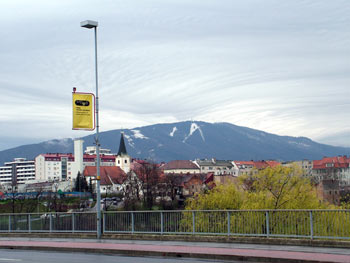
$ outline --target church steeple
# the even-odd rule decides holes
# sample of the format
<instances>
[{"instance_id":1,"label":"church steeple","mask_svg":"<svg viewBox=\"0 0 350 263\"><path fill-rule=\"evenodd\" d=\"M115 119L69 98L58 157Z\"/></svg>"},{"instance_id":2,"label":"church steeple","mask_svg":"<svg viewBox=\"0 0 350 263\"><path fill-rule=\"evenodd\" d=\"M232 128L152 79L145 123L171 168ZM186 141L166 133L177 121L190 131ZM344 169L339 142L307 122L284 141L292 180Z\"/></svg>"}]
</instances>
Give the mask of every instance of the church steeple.
<instances>
[{"instance_id":1,"label":"church steeple","mask_svg":"<svg viewBox=\"0 0 350 263\"><path fill-rule=\"evenodd\" d=\"M120 144L118 153L116 157L116 166L120 167L125 173L131 172L130 171L131 161L132 161L130 156L127 153L124 140L124 134L125 133L121 132Z\"/></svg>"},{"instance_id":2,"label":"church steeple","mask_svg":"<svg viewBox=\"0 0 350 263\"><path fill-rule=\"evenodd\" d=\"M126 147L125 145L123 133L124 135L123 131L121 134L120 143L119 147L118 156L127 155Z\"/></svg>"}]
</instances>

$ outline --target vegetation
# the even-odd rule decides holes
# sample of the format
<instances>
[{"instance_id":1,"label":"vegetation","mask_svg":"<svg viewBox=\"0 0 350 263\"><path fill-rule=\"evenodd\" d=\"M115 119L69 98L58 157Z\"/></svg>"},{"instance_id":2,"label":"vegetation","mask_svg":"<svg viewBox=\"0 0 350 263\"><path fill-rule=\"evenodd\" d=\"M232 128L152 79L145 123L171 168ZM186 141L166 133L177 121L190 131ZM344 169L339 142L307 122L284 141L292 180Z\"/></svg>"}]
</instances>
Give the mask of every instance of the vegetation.
<instances>
[{"instance_id":1,"label":"vegetation","mask_svg":"<svg viewBox=\"0 0 350 263\"><path fill-rule=\"evenodd\" d=\"M319 209L334 208L334 206L321 201L317 195L316 190L309 179L302 176L302 171L297 167L286 167L278 166L274 168L267 168L263 170L254 171L249 175L240 177L236 182L231 184L219 185L210 191L196 196L187 201L186 206L186 210L209 209L235 209L239 210L246 209Z\"/></svg>"},{"instance_id":2,"label":"vegetation","mask_svg":"<svg viewBox=\"0 0 350 263\"><path fill-rule=\"evenodd\" d=\"M84 175L82 175L79 171L78 173L75 181L75 185L73 190L77 192L87 192L91 189L90 188Z\"/></svg>"},{"instance_id":3,"label":"vegetation","mask_svg":"<svg viewBox=\"0 0 350 263\"><path fill-rule=\"evenodd\" d=\"M350 230L344 233L344 224L350 224L346 213L334 211L334 213L319 211L314 212L311 216L309 211L295 211L295 209L333 209L338 207L322 201L317 195L316 190L309 179L302 176L302 171L296 167L286 167L278 166L274 168L267 168L263 170L253 171L250 175L239 178L235 183L220 185L205 193L198 195L186 201L186 210L237 210L230 212L221 211L201 212L195 212L196 224L194 227L192 222L193 214L189 212L184 212L182 222L182 231L188 232L194 229L198 232L217 233L227 233L228 222L230 222L230 233L253 234L266 234L268 230L270 234L299 235L310 235L311 231L310 222L310 218L317 227L313 230L315 235L324 236L334 235L336 233L349 234ZM280 209L292 209L288 211L277 211ZM273 211L267 212L261 209L267 209Z\"/></svg>"}]
</instances>

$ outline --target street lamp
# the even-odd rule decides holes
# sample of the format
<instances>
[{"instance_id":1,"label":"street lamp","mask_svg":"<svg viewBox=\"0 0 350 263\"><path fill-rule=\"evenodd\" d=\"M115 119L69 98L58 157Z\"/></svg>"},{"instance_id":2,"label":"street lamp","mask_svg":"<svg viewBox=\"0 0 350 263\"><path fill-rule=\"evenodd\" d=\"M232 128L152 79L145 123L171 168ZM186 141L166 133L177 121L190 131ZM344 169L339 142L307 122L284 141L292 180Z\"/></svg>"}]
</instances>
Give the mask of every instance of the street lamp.
<instances>
[{"instance_id":1,"label":"street lamp","mask_svg":"<svg viewBox=\"0 0 350 263\"><path fill-rule=\"evenodd\" d=\"M97 31L98 21L87 20L82 22L81 21L80 26L89 29L94 28L95 44L95 70L96 92L96 108L95 112L96 116L96 134L95 138L96 148L96 156L97 160L96 162L97 190L96 192L97 196L97 238L100 239L101 237L101 207L100 178L100 155L99 132L99 107L98 84L98 75L97 52Z\"/></svg>"}]
</instances>

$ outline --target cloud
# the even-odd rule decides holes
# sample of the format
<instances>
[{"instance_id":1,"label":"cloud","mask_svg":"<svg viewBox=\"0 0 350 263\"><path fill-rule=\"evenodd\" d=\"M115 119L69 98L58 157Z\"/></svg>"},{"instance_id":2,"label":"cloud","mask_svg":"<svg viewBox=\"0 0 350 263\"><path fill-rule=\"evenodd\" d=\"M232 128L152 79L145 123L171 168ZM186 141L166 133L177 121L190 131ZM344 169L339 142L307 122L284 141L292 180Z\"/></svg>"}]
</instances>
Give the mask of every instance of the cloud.
<instances>
[{"instance_id":1,"label":"cloud","mask_svg":"<svg viewBox=\"0 0 350 263\"><path fill-rule=\"evenodd\" d=\"M283 135L304 136L331 142L333 137L337 137L337 144L341 145L341 139L344 134L344 146L349 126L346 120L350 118L349 90L350 77L348 57L350 52L349 16L350 5L348 1L261 1L256 0L242 1L187 1L183 0L165 1L156 0L148 1L85 1L12 1L2 1L2 15L0 19L4 29L2 33L4 37L0 43L0 60L3 66L0 72L0 86L2 97L0 123L3 128L3 135L16 137L21 144L25 137L29 142L44 139L68 137L76 137L81 134L71 130L71 93L73 85L80 91L95 92L93 30L87 30L79 27L79 22L86 19L99 20L98 45L101 123L102 130L134 127L156 123L196 119L215 122L224 121Z\"/></svg>"}]
</instances>

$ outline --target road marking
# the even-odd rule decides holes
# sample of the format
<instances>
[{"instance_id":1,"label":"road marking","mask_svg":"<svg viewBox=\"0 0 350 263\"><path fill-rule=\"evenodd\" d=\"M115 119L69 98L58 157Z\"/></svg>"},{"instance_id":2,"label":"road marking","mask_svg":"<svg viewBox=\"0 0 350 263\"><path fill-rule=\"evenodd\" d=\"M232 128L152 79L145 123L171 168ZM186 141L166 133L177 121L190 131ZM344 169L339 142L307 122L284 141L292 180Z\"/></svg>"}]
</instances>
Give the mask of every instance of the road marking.
<instances>
[{"instance_id":1,"label":"road marking","mask_svg":"<svg viewBox=\"0 0 350 263\"><path fill-rule=\"evenodd\" d=\"M4 258L0 258L0 261L17 261L18 262L23 260L21 259L10 259Z\"/></svg>"}]
</instances>

